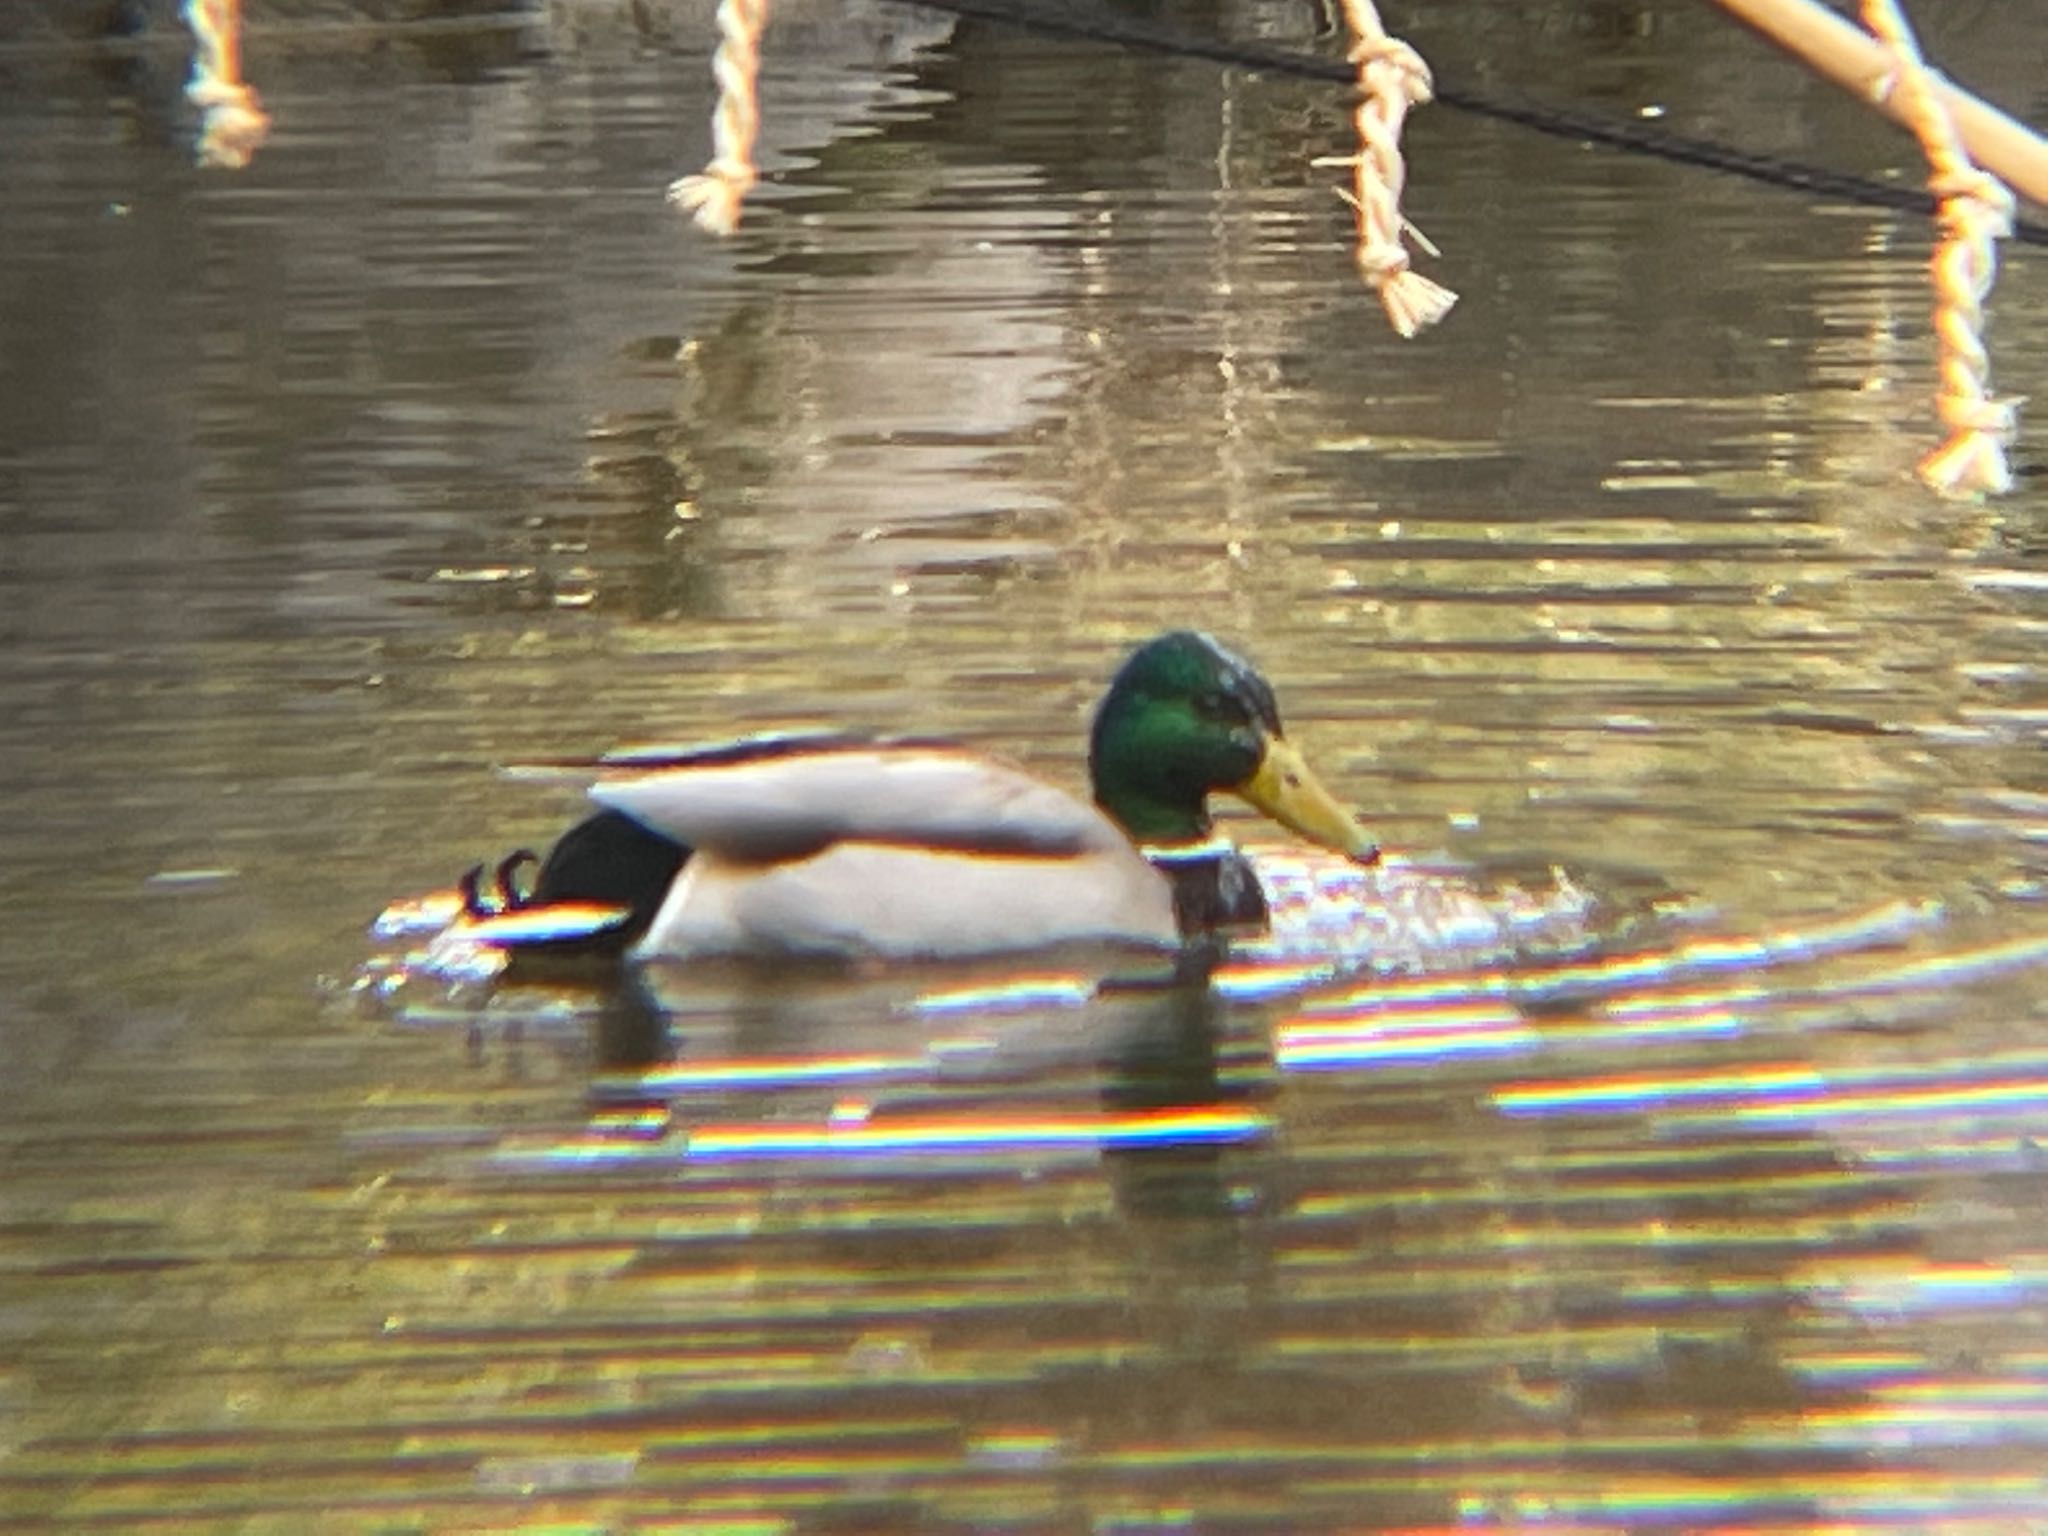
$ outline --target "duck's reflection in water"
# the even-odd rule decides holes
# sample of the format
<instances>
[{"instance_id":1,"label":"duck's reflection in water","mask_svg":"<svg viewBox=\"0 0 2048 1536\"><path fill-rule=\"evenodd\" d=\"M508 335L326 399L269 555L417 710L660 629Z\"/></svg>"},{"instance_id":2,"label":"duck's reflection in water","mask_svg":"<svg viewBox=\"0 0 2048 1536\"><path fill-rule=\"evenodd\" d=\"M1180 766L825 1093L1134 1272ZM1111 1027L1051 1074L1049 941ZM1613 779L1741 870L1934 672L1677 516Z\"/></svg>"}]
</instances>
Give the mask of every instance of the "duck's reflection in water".
<instances>
[{"instance_id":1,"label":"duck's reflection in water","mask_svg":"<svg viewBox=\"0 0 2048 1536\"><path fill-rule=\"evenodd\" d=\"M1290 1073L1274 1058L1272 1012L1231 1000L1198 963L1082 993L1069 974L775 975L639 974L594 1015L593 1114L575 1138L501 1149L503 1171L601 1178L667 1209L681 1236L647 1241L628 1273L635 1295L700 1313L683 1332L743 1333L759 1348L844 1346L839 1366L794 1383L731 1386L728 1407L764 1433L842 1409L952 1425L935 1453L962 1482L903 1479L899 1515L959 1512L995 1491L1069 1513L1198 1485L1255 1520L1500 1527L1543 1507L1574 1528L1672 1524L1705 1499L1726 1519L1815 1520L1871 1509L1870 1466L1935 1358L1879 1360L1868 1319L1840 1303L1857 1279L1925 1269L1911 1183L1864 1169L1818 1134L1731 1119L1660 1136L1655 1114L1530 1115L1516 1065L1492 1056ZM1546 993L1538 1028L1581 1039L1595 1011ZM1663 1048L1726 1057L1722 1039ZM885 1497L872 1480L821 1497Z\"/></svg>"}]
</instances>

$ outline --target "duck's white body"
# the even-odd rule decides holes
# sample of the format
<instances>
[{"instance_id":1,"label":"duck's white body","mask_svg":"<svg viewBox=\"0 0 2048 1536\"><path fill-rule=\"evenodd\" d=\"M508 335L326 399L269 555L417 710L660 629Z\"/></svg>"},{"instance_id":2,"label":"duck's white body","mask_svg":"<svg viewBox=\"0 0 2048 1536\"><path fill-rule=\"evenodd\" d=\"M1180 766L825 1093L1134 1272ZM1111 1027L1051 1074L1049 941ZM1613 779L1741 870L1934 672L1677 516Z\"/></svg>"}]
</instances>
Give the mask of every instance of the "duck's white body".
<instances>
[{"instance_id":1,"label":"duck's white body","mask_svg":"<svg viewBox=\"0 0 2048 1536\"><path fill-rule=\"evenodd\" d=\"M635 951L637 959L684 959L702 956L868 956L890 960L966 957L1091 942L1169 946L1178 941L1171 886L1100 810L1004 762L949 748L891 746L796 750L785 755L685 764L593 786L592 799L690 847L693 852Z\"/></svg>"}]
</instances>

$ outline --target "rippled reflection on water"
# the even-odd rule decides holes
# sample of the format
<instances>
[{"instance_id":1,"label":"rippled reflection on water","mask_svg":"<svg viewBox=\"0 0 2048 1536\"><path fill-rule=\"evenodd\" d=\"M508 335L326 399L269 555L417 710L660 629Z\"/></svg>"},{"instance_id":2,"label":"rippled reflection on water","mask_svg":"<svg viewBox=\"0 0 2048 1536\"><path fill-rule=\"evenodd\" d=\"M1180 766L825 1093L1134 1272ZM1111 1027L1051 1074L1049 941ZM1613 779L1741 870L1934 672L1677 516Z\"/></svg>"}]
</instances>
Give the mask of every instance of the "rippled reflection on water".
<instances>
[{"instance_id":1,"label":"rippled reflection on water","mask_svg":"<svg viewBox=\"0 0 2048 1536\"><path fill-rule=\"evenodd\" d=\"M1905 475L1928 441L1923 230L1429 111L1414 119L1411 208L1464 299L1441 333L1399 345L1354 284L1344 210L1305 161L1341 142L1341 107L1314 89L897 13L789 12L770 51L770 185L730 246L680 227L659 190L706 154L701 19L564 0L501 23L333 31L334 12L279 3L248 55L277 131L244 175L196 173L171 32L97 52L51 28L0 37L0 794L0 1143L0 1515L31 1528L634 1526L773 1531L1807 1527L2011 1531L2040 1518L2048 1354L2042 1343L2042 504L2033 480L1996 508L1936 504ZM754 986L645 1011L598 992L461 995L363 1011L348 994L382 906L560 824L570 808L491 764L825 720L953 732L1076 783L1087 708L1127 643L1193 621L1246 646L1275 678L1291 730L1399 848L1538 874L1561 862L1633 915L1591 944L1329 979L1250 959L1217 989L1086 1000L1007 975L936 987ZM1575 97L1871 171L1905 150L1698 9L1510 3L1393 15L1448 79ZM1997 7L1922 16L1938 58L2026 112L2048 33ZM2024 251L2011 255L1993 332L2001 388L2025 395L2047 320ZM1271 11L1215 23L1311 44L1314 18Z\"/></svg>"}]
</instances>

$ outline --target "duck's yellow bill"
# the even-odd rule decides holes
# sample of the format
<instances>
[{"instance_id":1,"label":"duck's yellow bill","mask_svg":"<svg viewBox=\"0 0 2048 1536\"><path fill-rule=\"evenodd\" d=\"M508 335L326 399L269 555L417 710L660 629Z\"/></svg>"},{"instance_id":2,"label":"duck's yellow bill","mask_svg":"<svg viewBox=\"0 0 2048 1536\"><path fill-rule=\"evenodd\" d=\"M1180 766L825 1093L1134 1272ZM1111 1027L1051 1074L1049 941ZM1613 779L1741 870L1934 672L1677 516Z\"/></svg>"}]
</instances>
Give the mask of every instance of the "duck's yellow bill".
<instances>
[{"instance_id":1,"label":"duck's yellow bill","mask_svg":"<svg viewBox=\"0 0 2048 1536\"><path fill-rule=\"evenodd\" d=\"M1235 787L1235 792L1263 814L1312 842L1343 854L1360 863L1372 863L1379 857L1379 848L1360 822L1358 814L1338 800L1315 776L1298 750L1284 739L1270 738L1259 766L1250 777Z\"/></svg>"}]
</instances>

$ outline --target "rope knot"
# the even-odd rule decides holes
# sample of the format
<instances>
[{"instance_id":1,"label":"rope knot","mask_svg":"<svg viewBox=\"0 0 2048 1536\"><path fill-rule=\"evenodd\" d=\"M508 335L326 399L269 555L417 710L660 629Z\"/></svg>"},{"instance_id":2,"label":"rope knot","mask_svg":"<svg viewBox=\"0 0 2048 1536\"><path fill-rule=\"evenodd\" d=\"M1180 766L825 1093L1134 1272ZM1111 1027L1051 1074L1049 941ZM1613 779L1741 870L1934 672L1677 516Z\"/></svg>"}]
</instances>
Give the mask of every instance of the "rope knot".
<instances>
[{"instance_id":1,"label":"rope knot","mask_svg":"<svg viewBox=\"0 0 2048 1536\"><path fill-rule=\"evenodd\" d=\"M714 17L721 37L713 59L713 72L720 93L713 117L713 156L702 173L681 177L670 185L667 195L671 204L691 214L698 227L721 236L736 232L746 197L759 180L752 156L759 125L758 81L761 37L767 21L768 0L721 0Z\"/></svg>"},{"instance_id":2,"label":"rope knot","mask_svg":"<svg viewBox=\"0 0 2048 1536\"><path fill-rule=\"evenodd\" d=\"M1395 90L1411 105L1425 104L1433 100L1433 76L1428 66L1417 51L1403 39L1382 36L1359 38L1347 53L1347 61L1359 68L1361 84L1371 94Z\"/></svg>"},{"instance_id":3,"label":"rope knot","mask_svg":"<svg viewBox=\"0 0 2048 1536\"><path fill-rule=\"evenodd\" d=\"M2010 490L2013 481L2002 446L2016 428L2015 401L1993 399L1989 384L1989 359L1982 340L1983 303L1997 270L1995 239L2012 232L2015 204L2011 191L1971 162L1947 106L1942 102L1910 26L1896 0L1862 0L1864 24L1889 53L1884 84L1917 135L1932 167L1928 185L1940 200L1939 221L1943 236L1931 263L1936 295L1935 329L1940 345L1941 389L1936 401L1938 414L1951 433L1947 442L1921 462L1920 475L1937 492L1948 497L2000 494Z\"/></svg>"},{"instance_id":4,"label":"rope knot","mask_svg":"<svg viewBox=\"0 0 2048 1536\"><path fill-rule=\"evenodd\" d=\"M1937 399L1938 414L1945 425L1955 431L1988 434L2001 439L2009 438L2016 429L2019 400L1945 393Z\"/></svg>"},{"instance_id":5,"label":"rope knot","mask_svg":"<svg viewBox=\"0 0 2048 1536\"><path fill-rule=\"evenodd\" d=\"M2017 200L2009 187L1996 176L1965 160L1940 170L1929 177L1929 190L1945 205L1960 201L1974 205L1975 216L1989 220L1993 239L2011 236L2017 211ZM1943 213L1946 217L1951 211L1944 205Z\"/></svg>"},{"instance_id":6,"label":"rope knot","mask_svg":"<svg viewBox=\"0 0 2048 1536\"><path fill-rule=\"evenodd\" d=\"M1433 100L1433 80L1427 64L1410 44L1388 35L1371 0L1341 0L1353 40L1346 56L1358 73L1359 97L1352 113L1360 151L1343 162L1353 169L1353 187L1339 193L1357 214L1355 261L1362 278L1378 292L1392 327L1405 339L1442 319L1456 300L1455 294L1410 269L1411 258L1403 242L1404 232L1413 232L1399 208L1406 175L1400 148L1401 131L1409 108ZM1434 249L1418 237L1419 243L1434 256Z\"/></svg>"},{"instance_id":7,"label":"rope knot","mask_svg":"<svg viewBox=\"0 0 2048 1536\"><path fill-rule=\"evenodd\" d=\"M239 169L248 165L268 134L270 122L255 91L241 78L238 0L188 0L184 11L198 46L185 95L203 112L198 157L202 165Z\"/></svg>"},{"instance_id":8,"label":"rope knot","mask_svg":"<svg viewBox=\"0 0 2048 1536\"><path fill-rule=\"evenodd\" d=\"M1410 253L1400 243L1379 241L1367 237L1360 240L1356 253L1356 264L1363 278L1376 289L1384 289L1411 269Z\"/></svg>"},{"instance_id":9,"label":"rope knot","mask_svg":"<svg viewBox=\"0 0 2048 1536\"><path fill-rule=\"evenodd\" d=\"M672 205L690 214L700 228L717 235L730 235L737 230L745 198L758 179L751 162L734 157L721 157L710 162L703 173L684 176L670 185L666 196Z\"/></svg>"}]
</instances>

